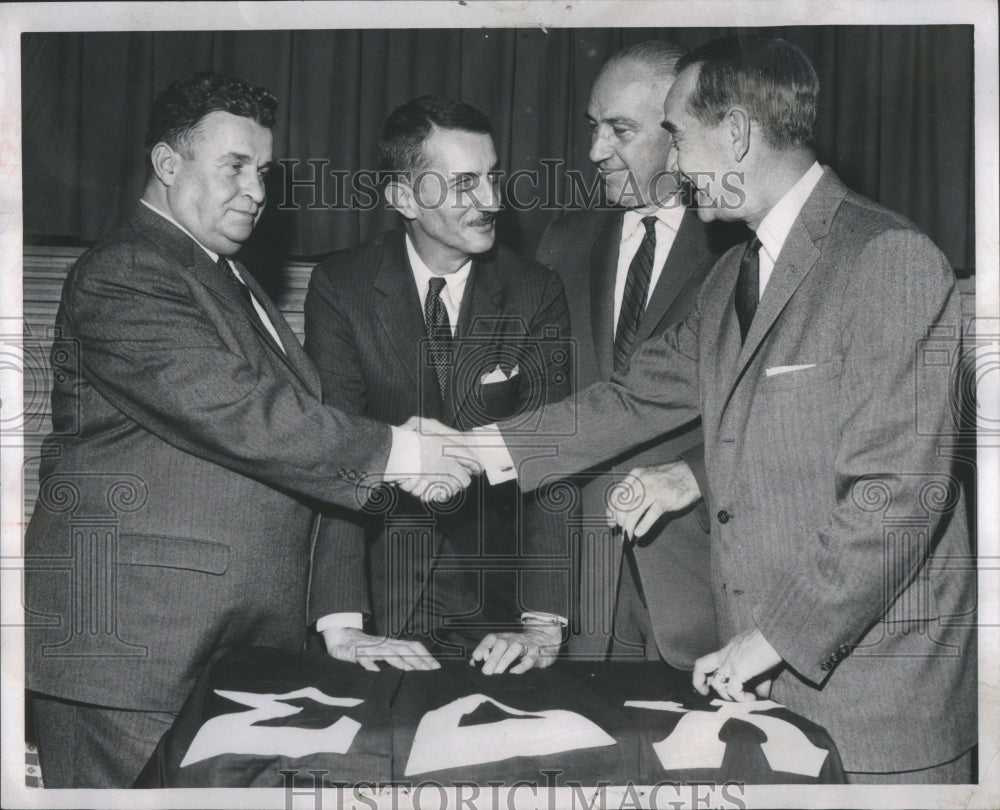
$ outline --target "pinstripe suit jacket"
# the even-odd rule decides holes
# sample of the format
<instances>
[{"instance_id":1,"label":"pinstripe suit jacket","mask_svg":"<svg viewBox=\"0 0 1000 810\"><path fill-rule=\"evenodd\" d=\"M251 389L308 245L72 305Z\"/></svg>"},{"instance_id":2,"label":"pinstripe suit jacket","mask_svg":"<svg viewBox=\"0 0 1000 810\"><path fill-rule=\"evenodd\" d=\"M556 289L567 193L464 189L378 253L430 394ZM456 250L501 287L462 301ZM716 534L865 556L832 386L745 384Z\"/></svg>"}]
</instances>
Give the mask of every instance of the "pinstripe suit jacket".
<instances>
[{"instance_id":1,"label":"pinstripe suit jacket","mask_svg":"<svg viewBox=\"0 0 1000 810\"><path fill-rule=\"evenodd\" d=\"M141 204L115 234L79 259L66 280L56 322L62 334L54 349L53 434L46 440L38 503L26 534L27 686L47 694L120 708L177 711L206 661L219 646L260 644L296 648L304 643L309 544L315 499L357 508L368 498L361 480L384 471L390 444L389 427L322 406L319 378L281 314L247 272L242 275L267 312L285 349L282 353L231 282L189 236Z\"/></svg>"},{"instance_id":2,"label":"pinstripe suit jacket","mask_svg":"<svg viewBox=\"0 0 1000 810\"><path fill-rule=\"evenodd\" d=\"M709 578L708 514L702 502L684 513L657 524L634 548L658 653L673 666L690 669L698 657L718 648ZM567 290L579 388L610 378L613 371L614 323L614 288L624 212L573 212L553 222L543 236L535 258L559 272ZM583 536L595 536L600 545L580 550L581 603L576 631L569 639L569 652L575 655L603 657L608 649L615 589L622 560L619 542L603 530L607 488L632 468L683 459L693 471L702 489L707 489L700 423L694 422L614 459L609 466L589 471L581 483L581 511ZM686 212L640 323L635 347L685 317L694 306L701 283L732 238L718 232L714 241L693 210Z\"/></svg>"},{"instance_id":3,"label":"pinstripe suit jacket","mask_svg":"<svg viewBox=\"0 0 1000 810\"><path fill-rule=\"evenodd\" d=\"M474 259L461 306L453 349L449 396L442 401L434 368L426 361L426 333L419 298L406 253L403 231L390 231L357 248L335 254L314 269L305 306L305 348L320 372L326 402L345 411L399 424L420 413L462 430L512 416L548 401L558 400L570 390L567 347L568 317L562 285L555 273L500 246L489 254ZM478 477L453 508L426 507L404 494L374 514L354 515L332 509L323 517L316 540L310 597L310 621L333 612L363 612L376 632L395 636L432 635L442 640L443 615L415 611L423 596L449 586L470 599L469 612L475 614L482 601L516 606L506 621L517 621L517 608L567 615L569 584L565 515L519 497L515 485L493 490ZM463 576L441 560L453 554L492 558L481 570ZM487 630L483 619L470 619L463 630L466 638L482 637ZM519 373L505 382L482 383L499 366L508 375L517 367ZM509 585L517 593L484 592L483 582ZM516 572L498 577L491 565Z\"/></svg>"},{"instance_id":4,"label":"pinstripe suit jacket","mask_svg":"<svg viewBox=\"0 0 1000 810\"><path fill-rule=\"evenodd\" d=\"M712 578L721 640L757 627L786 662L772 690L775 699L826 727L839 746L847 770L905 770L940 764L976 742L975 580L961 488L954 476L947 446L955 428L950 391L960 332L960 300L952 271L936 247L908 221L847 190L828 168L790 231L742 348L733 303L740 250L728 251L703 285L696 311L635 354L628 376L585 390L576 407L566 403L549 410L549 418L578 419L580 438L563 441L558 465L536 460L521 470L521 485L533 488L545 475L584 468L702 413L712 525ZM806 367L778 375L767 371L791 366ZM529 452L514 448L515 461Z\"/></svg>"}]
</instances>

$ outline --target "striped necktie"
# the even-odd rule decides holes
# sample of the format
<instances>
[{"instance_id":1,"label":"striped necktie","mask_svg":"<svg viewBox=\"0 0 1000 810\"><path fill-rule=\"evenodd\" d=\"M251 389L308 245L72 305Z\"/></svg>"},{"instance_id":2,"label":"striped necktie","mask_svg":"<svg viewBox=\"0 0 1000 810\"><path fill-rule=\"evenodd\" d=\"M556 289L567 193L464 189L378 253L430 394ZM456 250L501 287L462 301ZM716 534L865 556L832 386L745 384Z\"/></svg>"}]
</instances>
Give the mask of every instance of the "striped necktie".
<instances>
[{"instance_id":1,"label":"striped necktie","mask_svg":"<svg viewBox=\"0 0 1000 810\"><path fill-rule=\"evenodd\" d=\"M627 366L646 304L654 260L656 243L655 226L657 219L654 215L642 218L645 235L629 267L614 342L614 372L619 373Z\"/></svg>"}]
</instances>

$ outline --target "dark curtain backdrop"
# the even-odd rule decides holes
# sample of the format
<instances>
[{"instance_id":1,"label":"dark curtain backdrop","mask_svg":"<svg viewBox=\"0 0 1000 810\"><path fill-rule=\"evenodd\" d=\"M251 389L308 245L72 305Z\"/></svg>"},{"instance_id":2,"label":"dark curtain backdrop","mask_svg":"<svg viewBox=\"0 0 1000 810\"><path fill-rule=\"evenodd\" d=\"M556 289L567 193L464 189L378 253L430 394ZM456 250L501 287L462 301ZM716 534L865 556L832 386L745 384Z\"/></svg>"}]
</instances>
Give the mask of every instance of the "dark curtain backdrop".
<instances>
[{"instance_id":1,"label":"dark curtain backdrop","mask_svg":"<svg viewBox=\"0 0 1000 810\"><path fill-rule=\"evenodd\" d=\"M590 87L603 62L620 47L651 38L670 39L690 47L735 29L528 29L105 33L31 33L22 36L22 80L25 231L28 241L86 243L102 238L138 199L144 181L143 133L154 95L180 74L204 68L231 73L274 90L282 103L275 132L275 157L326 162L324 171L374 169L377 137L382 121L394 107L419 94L443 92L481 108L493 120L498 154L507 172L540 169L540 160L562 160L544 209L504 211L499 228L501 241L529 253L566 198L564 167L593 178L585 113ZM794 41L810 56L822 81L817 152L851 187L914 220L940 246L961 276L974 272L973 171L973 43L971 26L802 27L755 30ZM355 245L395 222L383 205L364 211L337 204L336 183L327 175L321 201L310 188L296 188L291 210L278 210L287 189L279 166L268 182L269 207L244 254L255 272L289 256L312 257ZM295 176L306 180L315 169L303 163ZM519 183L519 201L530 186Z\"/></svg>"}]
</instances>

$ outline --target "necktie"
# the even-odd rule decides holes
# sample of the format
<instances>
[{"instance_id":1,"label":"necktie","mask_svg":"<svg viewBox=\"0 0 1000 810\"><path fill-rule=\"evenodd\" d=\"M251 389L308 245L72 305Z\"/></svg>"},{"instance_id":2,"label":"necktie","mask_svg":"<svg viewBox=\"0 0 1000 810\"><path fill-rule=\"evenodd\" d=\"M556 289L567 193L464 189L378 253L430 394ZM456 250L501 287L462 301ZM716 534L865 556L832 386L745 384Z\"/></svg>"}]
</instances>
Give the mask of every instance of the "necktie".
<instances>
[{"instance_id":1,"label":"necktie","mask_svg":"<svg viewBox=\"0 0 1000 810\"><path fill-rule=\"evenodd\" d=\"M222 274L227 283L235 287L240 296L246 312L257 322L261 325L263 324L254 305L252 296L247 285L240 281L234 273L226 257L220 255L217 261L217 267Z\"/></svg>"},{"instance_id":2,"label":"necktie","mask_svg":"<svg viewBox=\"0 0 1000 810\"><path fill-rule=\"evenodd\" d=\"M761 246L760 241L755 234L746 244L740 265L735 294L735 306L741 334L741 344L745 342L748 333L759 302L759 250Z\"/></svg>"},{"instance_id":3,"label":"necktie","mask_svg":"<svg viewBox=\"0 0 1000 810\"><path fill-rule=\"evenodd\" d=\"M614 371L619 372L627 365L645 306L648 293L656 247L655 226L657 219L654 215L642 218L642 223L645 228L645 235L629 267L614 342Z\"/></svg>"},{"instance_id":4,"label":"necktie","mask_svg":"<svg viewBox=\"0 0 1000 810\"><path fill-rule=\"evenodd\" d=\"M446 403L446 395L448 384L448 365L451 361L450 354L452 336L449 317L445 305L440 296L446 282L442 277L433 277L429 283L429 288L424 307L425 320L430 346L430 360L436 371L442 403Z\"/></svg>"}]
</instances>

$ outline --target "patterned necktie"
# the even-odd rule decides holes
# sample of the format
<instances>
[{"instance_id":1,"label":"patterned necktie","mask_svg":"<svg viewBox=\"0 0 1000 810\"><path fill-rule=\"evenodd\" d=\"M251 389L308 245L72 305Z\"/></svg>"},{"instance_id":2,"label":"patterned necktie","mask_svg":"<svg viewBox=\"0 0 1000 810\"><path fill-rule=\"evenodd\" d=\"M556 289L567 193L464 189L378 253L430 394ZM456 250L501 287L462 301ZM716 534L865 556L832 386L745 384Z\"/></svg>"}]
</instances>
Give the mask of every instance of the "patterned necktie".
<instances>
[{"instance_id":1,"label":"patterned necktie","mask_svg":"<svg viewBox=\"0 0 1000 810\"><path fill-rule=\"evenodd\" d=\"M747 241L740 265L735 294L735 306L741 334L741 346L745 341L759 302L759 250L761 246L760 241L755 234L751 239Z\"/></svg>"},{"instance_id":2,"label":"patterned necktie","mask_svg":"<svg viewBox=\"0 0 1000 810\"><path fill-rule=\"evenodd\" d=\"M614 369L616 373L622 371L628 362L644 310L648 293L654 260L656 243L655 226L657 219L654 215L642 218L645 235L629 267L614 342Z\"/></svg>"},{"instance_id":3,"label":"patterned necktie","mask_svg":"<svg viewBox=\"0 0 1000 810\"><path fill-rule=\"evenodd\" d=\"M451 343L452 339L450 322L446 307L440 296L446 282L444 278L434 276L429 283L429 288L424 307L425 322L430 345L430 360L436 371L442 403L446 403L446 395L448 384L448 366L451 360Z\"/></svg>"}]
</instances>

